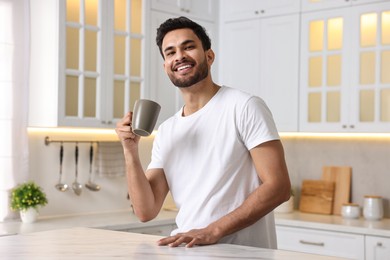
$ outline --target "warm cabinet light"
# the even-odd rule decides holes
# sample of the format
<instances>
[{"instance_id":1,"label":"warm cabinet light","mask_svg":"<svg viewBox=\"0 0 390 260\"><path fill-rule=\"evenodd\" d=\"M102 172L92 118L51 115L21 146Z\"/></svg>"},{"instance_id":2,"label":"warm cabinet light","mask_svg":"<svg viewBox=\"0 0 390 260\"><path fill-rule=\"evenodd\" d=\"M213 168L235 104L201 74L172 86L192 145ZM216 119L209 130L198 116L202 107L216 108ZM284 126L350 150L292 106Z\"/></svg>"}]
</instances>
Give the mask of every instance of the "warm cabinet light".
<instances>
[{"instance_id":1,"label":"warm cabinet light","mask_svg":"<svg viewBox=\"0 0 390 260\"><path fill-rule=\"evenodd\" d=\"M279 134L281 138L316 138L323 139L330 138L351 139L370 140L385 139L389 139L390 141L390 133L323 133L301 132L280 132Z\"/></svg>"}]
</instances>

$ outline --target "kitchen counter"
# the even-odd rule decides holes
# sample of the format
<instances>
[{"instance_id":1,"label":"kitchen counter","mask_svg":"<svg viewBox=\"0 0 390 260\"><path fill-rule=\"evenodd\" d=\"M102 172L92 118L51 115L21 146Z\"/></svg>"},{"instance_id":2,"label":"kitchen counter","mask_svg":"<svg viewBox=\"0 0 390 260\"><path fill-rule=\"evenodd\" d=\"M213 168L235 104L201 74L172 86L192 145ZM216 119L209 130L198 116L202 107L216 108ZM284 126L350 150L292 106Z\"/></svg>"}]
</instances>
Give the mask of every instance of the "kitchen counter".
<instances>
[{"instance_id":1,"label":"kitchen counter","mask_svg":"<svg viewBox=\"0 0 390 260\"><path fill-rule=\"evenodd\" d=\"M179 247L175 248L164 246L157 246L156 242L160 237L156 236L87 228L78 228L61 229L24 234L16 236L10 236L0 237L0 254L3 259L63 259L67 258L76 259L94 259L98 258L109 259L113 258L118 259L192 259L196 260L201 259L298 259L302 260L321 259L337 259L337 258L294 252L224 244L220 244L207 246L199 246L192 248Z\"/></svg>"},{"instance_id":2,"label":"kitchen counter","mask_svg":"<svg viewBox=\"0 0 390 260\"><path fill-rule=\"evenodd\" d=\"M345 219L340 216L336 215L327 215L303 213L298 211L294 211L293 213L275 213L275 221L276 225L285 226L304 228L309 228L322 230L329 231L344 232L356 234L372 235L377 236L390 237L390 219L386 218L378 221L371 221L365 220L362 216L358 219Z\"/></svg>"},{"instance_id":3,"label":"kitchen counter","mask_svg":"<svg viewBox=\"0 0 390 260\"><path fill-rule=\"evenodd\" d=\"M162 210L154 220L144 223L140 222L131 210L124 210L122 211L117 211L104 213L90 214L76 215L52 217L40 217L37 222L29 224L23 223L19 220L8 221L0 223L0 236L29 233L33 232L76 227L87 227L118 230L128 228L138 228L162 225L175 224L175 219L177 212L174 211Z\"/></svg>"}]
</instances>

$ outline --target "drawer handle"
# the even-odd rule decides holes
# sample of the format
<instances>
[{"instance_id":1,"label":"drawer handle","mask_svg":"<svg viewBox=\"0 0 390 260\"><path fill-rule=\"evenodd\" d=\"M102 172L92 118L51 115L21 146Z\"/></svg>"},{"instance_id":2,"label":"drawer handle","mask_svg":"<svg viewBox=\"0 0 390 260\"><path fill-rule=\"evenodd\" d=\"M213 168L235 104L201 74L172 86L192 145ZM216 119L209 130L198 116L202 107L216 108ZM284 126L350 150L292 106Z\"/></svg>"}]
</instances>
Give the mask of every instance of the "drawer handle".
<instances>
[{"instance_id":1,"label":"drawer handle","mask_svg":"<svg viewBox=\"0 0 390 260\"><path fill-rule=\"evenodd\" d=\"M319 246L323 247L325 244L322 242L313 242L301 240L299 241L301 244L310 245Z\"/></svg>"}]
</instances>

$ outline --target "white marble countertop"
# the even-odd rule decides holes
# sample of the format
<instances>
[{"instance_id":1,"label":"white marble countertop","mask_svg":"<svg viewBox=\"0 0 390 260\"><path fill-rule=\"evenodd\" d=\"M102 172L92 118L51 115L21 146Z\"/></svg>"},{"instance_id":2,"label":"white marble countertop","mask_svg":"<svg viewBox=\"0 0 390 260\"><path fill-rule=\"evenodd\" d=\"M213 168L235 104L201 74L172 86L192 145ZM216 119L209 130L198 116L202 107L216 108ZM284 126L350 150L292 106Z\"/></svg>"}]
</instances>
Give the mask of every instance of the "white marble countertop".
<instances>
[{"instance_id":1,"label":"white marble countertop","mask_svg":"<svg viewBox=\"0 0 390 260\"><path fill-rule=\"evenodd\" d=\"M390 237L390 219L388 218L377 221L371 221L365 220L362 216L358 219L345 219L340 216L336 215L327 215L303 213L298 211L294 211L293 213L275 213L275 221L276 225L289 226L293 227L317 229L322 230L329 231L344 232L358 234L379 236Z\"/></svg>"},{"instance_id":2,"label":"white marble countertop","mask_svg":"<svg viewBox=\"0 0 390 260\"><path fill-rule=\"evenodd\" d=\"M199 246L192 248L179 247L175 248L164 246L157 246L156 241L160 238L156 236L106 230L76 227L78 228L61 229L23 234L16 236L8 236L0 237L0 251L1 259L94 259L98 258L105 259L143 259L147 260L151 259L155 260L164 259L191 259L195 260L202 259L294 259L306 260L337 259L337 258L301 253L279 250L274 250L234 245L221 244L206 246Z\"/></svg>"},{"instance_id":3,"label":"white marble countertop","mask_svg":"<svg viewBox=\"0 0 390 260\"><path fill-rule=\"evenodd\" d=\"M52 217L40 217L37 222L29 224L23 223L19 220L15 220L4 222L0 222L0 236L29 233L33 232L76 227L86 227L121 230L119 229L134 228L148 227L162 225L174 224L177 212L174 211L162 210L158 216L152 221L144 223L140 222L131 210L125 210L121 211L116 211L103 213L75 215Z\"/></svg>"}]
</instances>

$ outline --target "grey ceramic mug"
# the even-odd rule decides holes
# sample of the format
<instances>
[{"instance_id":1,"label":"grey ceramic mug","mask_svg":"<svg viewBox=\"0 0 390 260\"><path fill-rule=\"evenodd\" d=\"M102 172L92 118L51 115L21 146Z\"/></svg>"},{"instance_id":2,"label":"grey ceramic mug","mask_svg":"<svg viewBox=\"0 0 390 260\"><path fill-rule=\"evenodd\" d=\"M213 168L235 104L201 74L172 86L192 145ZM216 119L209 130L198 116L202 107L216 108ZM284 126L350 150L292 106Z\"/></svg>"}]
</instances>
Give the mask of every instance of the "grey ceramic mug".
<instances>
[{"instance_id":1,"label":"grey ceramic mug","mask_svg":"<svg viewBox=\"0 0 390 260\"><path fill-rule=\"evenodd\" d=\"M132 130L134 134L141 136L147 136L151 135L153 131L156 124L161 107L159 104L151 100L144 99L136 100L133 111L132 124Z\"/></svg>"}]
</instances>

